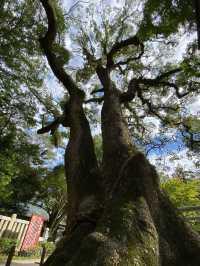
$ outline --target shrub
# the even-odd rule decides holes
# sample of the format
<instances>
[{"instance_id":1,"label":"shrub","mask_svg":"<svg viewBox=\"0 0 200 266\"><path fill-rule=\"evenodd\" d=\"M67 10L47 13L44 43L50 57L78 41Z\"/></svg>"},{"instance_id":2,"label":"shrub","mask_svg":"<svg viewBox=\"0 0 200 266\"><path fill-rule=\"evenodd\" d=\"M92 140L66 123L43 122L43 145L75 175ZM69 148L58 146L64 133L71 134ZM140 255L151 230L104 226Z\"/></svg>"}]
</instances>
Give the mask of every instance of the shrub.
<instances>
[{"instance_id":1,"label":"shrub","mask_svg":"<svg viewBox=\"0 0 200 266\"><path fill-rule=\"evenodd\" d=\"M55 245L51 242L47 242L45 243L40 243L36 245L36 246L29 250L24 251L20 251L18 252L18 256L27 257L40 257L42 252L42 247L45 246L46 248L46 255L50 255L53 251L55 247Z\"/></svg>"},{"instance_id":2,"label":"shrub","mask_svg":"<svg viewBox=\"0 0 200 266\"><path fill-rule=\"evenodd\" d=\"M9 254L10 250L12 247L17 245L18 241L16 239L4 238L0 238L0 254L7 255Z\"/></svg>"},{"instance_id":3,"label":"shrub","mask_svg":"<svg viewBox=\"0 0 200 266\"><path fill-rule=\"evenodd\" d=\"M45 245L46 249L46 254L49 255L53 252L55 248L55 244L52 242L47 242L42 244L43 245Z\"/></svg>"},{"instance_id":4,"label":"shrub","mask_svg":"<svg viewBox=\"0 0 200 266\"><path fill-rule=\"evenodd\" d=\"M39 245L37 245L32 248L28 250L23 250L18 252L18 256L27 257L40 257L41 255L41 245L37 244Z\"/></svg>"}]
</instances>

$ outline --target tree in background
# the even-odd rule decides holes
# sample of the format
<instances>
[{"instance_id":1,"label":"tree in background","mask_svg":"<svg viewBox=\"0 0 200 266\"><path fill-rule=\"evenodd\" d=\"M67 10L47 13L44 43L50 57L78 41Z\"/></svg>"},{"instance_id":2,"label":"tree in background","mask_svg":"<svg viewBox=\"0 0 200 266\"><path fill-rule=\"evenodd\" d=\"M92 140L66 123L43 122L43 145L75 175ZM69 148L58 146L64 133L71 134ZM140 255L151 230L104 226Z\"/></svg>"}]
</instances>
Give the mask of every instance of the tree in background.
<instances>
[{"instance_id":1,"label":"tree in background","mask_svg":"<svg viewBox=\"0 0 200 266\"><path fill-rule=\"evenodd\" d=\"M53 169L48 171L41 185L42 186L41 190L41 194L39 195L42 208L48 212L49 218L47 224L47 225L49 229L49 238L54 241L56 240L57 236L57 231L61 223L65 224L66 223L67 215L67 189L64 172L64 167L63 165L59 165L54 168Z\"/></svg>"},{"instance_id":2,"label":"tree in background","mask_svg":"<svg viewBox=\"0 0 200 266\"><path fill-rule=\"evenodd\" d=\"M177 61L169 60L172 56L173 46L178 44L179 37L185 31L193 33L196 25L195 6L187 1L164 1L150 0L145 2L129 1L121 2L122 6L101 8L106 2L101 2L98 6L92 5L87 9L83 16L80 9L71 17L68 13L73 39L76 43L76 48L82 56L84 66L76 72L76 76L68 72L65 64L69 59L67 51L62 46L64 42L60 38L60 32L59 24L62 10L58 8L57 1L40 0L47 17L47 31L40 39L40 45L54 74L64 87L69 98L64 105L64 112L50 123L39 130L40 134L50 132L54 134L57 130L59 125L70 128L70 135L65 154L65 168L68 192L68 214L66 236L44 265L164 265L177 265L194 266L199 265L200 237L192 231L178 215L172 204L160 188L159 179L154 168L150 165L143 154L137 150L137 139L144 136L145 128L143 122L144 117L151 115L157 117L161 122L164 129L176 127L180 131L185 131L184 122L185 116L182 111L187 102L190 95L197 95L199 87L199 60L195 52L195 43L191 43L185 56ZM95 152L89 123L85 113L84 104L103 104L101 112L101 121L103 152L102 164L98 164ZM90 87L88 92L85 87L89 79L95 76L99 86L98 89ZM133 118L131 137L125 117L128 113ZM86 99L90 93L94 96L90 99Z\"/></svg>"},{"instance_id":3,"label":"tree in background","mask_svg":"<svg viewBox=\"0 0 200 266\"><path fill-rule=\"evenodd\" d=\"M45 173L45 169L43 165L45 157L41 156L41 151L38 145L30 142L29 137L23 130L16 129L15 125L10 125L7 129L6 134L0 137L0 147L1 145L0 154L0 182L1 186L0 193L0 208L1 212L12 213L17 210L22 211L27 203L35 197L36 197L40 190L42 177ZM20 205L22 202L24 205Z\"/></svg>"},{"instance_id":4,"label":"tree in background","mask_svg":"<svg viewBox=\"0 0 200 266\"><path fill-rule=\"evenodd\" d=\"M177 176L172 179L170 179L162 184L162 188L167 192L170 198L176 207L188 210L188 207L197 207L200 206L200 180L198 179L184 179L178 176ZM200 231L199 218L199 211L195 211L195 210L191 208L191 210L189 211L182 212L183 216L184 216L185 220L191 223L193 228L194 229L198 232Z\"/></svg>"},{"instance_id":5,"label":"tree in background","mask_svg":"<svg viewBox=\"0 0 200 266\"><path fill-rule=\"evenodd\" d=\"M52 103L50 95L45 94L43 80L46 74L46 69L41 56L41 51L38 42L33 36L37 36L42 30L42 24L37 23L41 14L40 13L39 3L35 1L8 1L2 0L0 4L0 14L1 18L0 31L0 96L0 207L2 212L23 211L28 202L36 197L40 190L42 178L45 172L44 164L47 157L45 144L41 147L33 139L33 133L30 127L36 126L37 118L38 108L44 107L43 113L54 113L53 103ZM24 204L22 208L21 202Z\"/></svg>"}]
</instances>

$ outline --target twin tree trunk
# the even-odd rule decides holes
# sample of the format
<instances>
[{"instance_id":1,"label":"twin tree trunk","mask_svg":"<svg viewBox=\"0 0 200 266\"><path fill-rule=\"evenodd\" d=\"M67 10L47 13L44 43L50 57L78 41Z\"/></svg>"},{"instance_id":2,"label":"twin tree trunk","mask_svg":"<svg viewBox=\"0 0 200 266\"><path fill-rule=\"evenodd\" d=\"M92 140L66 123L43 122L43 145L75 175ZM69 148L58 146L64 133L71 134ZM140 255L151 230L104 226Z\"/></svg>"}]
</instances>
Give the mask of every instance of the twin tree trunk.
<instances>
[{"instance_id":1,"label":"twin tree trunk","mask_svg":"<svg viewBox=\"0 0 200 266\"><path fill-rule=\"evenodd\" d=\"M53 73L68 91L70 98L66 104L65 113L51 124L39 131L39 133L54 132L59 123L70 128L70 136L65 155L65 164L68 192L68 215L66 232L64 237L50 257L45 262L44 266L116 266L196 266L200 266L200 237L190 229L178 215L166 196L160 189L158 176L154 168L146 159L143 154L137 151L130 138L127 125L122 113L120 93L110 78L110 69L102 67L99 60L96 71L104 90L104 100L101 117L103 148L103 157L102 166L98 166L93 144L90 127L83 108L84 94L66 72L62 65L60 65L52 49L56 34L56 20L54 12L48 0L40 0L46 12L48 21L48 29L45 36L40 39L40 44L46 56ZM111 48L110 57L115 49L120 49L121 45L127 45L126 41ZM137 45L137 39L132 38L131 40Z\"/></svg>"},{"instance_id":2,"label":"twin tree trunk","mask_svg":"<svg viewBox=\"0 0 200 266\"><path fill-rule=\"evenodd\" d=\"M98 169L89 124L83 110L81 98L79 96L71 97L68 107L70 120L70 139L66 151L65 160L69 202L68 224L65 236L56 249L46 262L44 266L82 266L103 265L107 266L116 265L124 266L128 265L167 266L200 266L200 240L198 235L191 230L177 214L174 208L159 187L159 179L153 166L147 161L142 153L138 152L131 142L128 132L128 128L123 118L118 90L111 84L109 89L105 93L105 98L102 110L103 163L102 169Z\"/></svg>"}]
</instances>

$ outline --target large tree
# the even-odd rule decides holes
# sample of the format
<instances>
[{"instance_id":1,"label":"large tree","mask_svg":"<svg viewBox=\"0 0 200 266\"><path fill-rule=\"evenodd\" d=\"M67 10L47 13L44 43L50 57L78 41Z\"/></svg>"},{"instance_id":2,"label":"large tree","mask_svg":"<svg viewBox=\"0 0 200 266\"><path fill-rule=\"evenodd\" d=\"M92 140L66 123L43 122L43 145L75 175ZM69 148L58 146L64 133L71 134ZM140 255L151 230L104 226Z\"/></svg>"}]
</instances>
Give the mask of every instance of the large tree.
<instances>
[{"instance_id":1,"label":"large tree","mask_svg":"<svg viewBox=\"0 0 200 266\"><path fill-rule=\"evenodd\" d=\"M196 266L200 264L200 237L189 228L179 216L167 197L160 188L158 176L154 168L137 148L134 142L134 132L137 133L142 126L141 120L150 114L155 116L161 120L163 126L176 127L184 132L184 115L181 108L189 94L194 94L198 89L198 75L199 61L194 52L195 45L192 45L187 56L180 63L170 62L166 58L170 56L169 45L176 45L178 33L182 34L181 28L192 31L195 23L195 7L188 1L158 1L154 0L146 1L142 5L134 1L125 1L124 7L117 7L113 10L108 8L101 13L99 4L97 9L99 16L97 20L91 15L94 10L91 6L87 11L91 14L72 17L75 25L71 31L81 49L84 60L84 67L79 70L75 79L66 71L65 62L68 58L67 52L60 46L58 32L59 18L57 21L57 15L60 10L53 0L40 0L46 14L48 28L45 35L39 39L42 49L55 76L62 84L66 90L69 97L64 106L63 114L59 116L51 123L39 130L38 133L55 132L60 124L70 128L70 135L65 154L65 168L67 180L68 198L68 215L66 233L64 239L44 265L142 265L175 265ZM90 127L84 108L84 103L89 104L93 102L102 103L101 120L103 156L101 165L97 163ZM85 100L84 83L79 83L93 75L97 75L99 82L99 88L91 89L91 93L99 95L89 100ZM134 121L131 134L125 117L128 111ZM161 46L160 51L158 47L159 41ZM88 22L91 29L87 29ZM161 59L165 54L165 60Z\"/></svg>"}]
</instances>

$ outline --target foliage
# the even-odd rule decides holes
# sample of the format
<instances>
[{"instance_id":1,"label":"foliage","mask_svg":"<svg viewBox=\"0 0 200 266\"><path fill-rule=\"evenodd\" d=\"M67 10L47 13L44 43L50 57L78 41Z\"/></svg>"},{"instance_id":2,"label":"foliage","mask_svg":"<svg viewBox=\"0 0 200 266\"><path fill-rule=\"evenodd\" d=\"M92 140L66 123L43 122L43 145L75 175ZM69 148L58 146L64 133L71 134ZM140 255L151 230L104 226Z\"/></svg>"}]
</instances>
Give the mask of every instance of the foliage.
<instances>
[{"instance_id":1,"label":"foliage","mask_svg":"<svg viewBox=\"0 0 200 266\"><path fill-rule=\"evenodd\" d=\"M95 137L94 135L94 143L95 151L99 165L101 164L102 160L103 153L102 148L102 139L100 135L96 135Z\"/></svg>"},{"instance_id":2,"label":"foliage","mask_svg":"<svg viewBox=\"0 0 200 266\"><path fill-rule=\"evenodd\" d=\"M124 46L113 53L112 60L113 65L110 70L113 83L117 84L120 93L127 92L131 80L137 80L140 90L136 91L131 102L123 105L123 113L127 118L134 142L139 143L145 147L152 142L151 131L145 123L145 117L155 117L160 120L162 133L174 127L181 132L185 132L185 126L190 126L197 132L191 117L189 122L183 111L190 95L195 96L199 90L199 59L193 52L195 45L190 45L184 56L177 60L173 48L177 48L182 31L194 32L194 9L188 0L180 1L159 0L137 1L125 0L123 6L117 6L107 5L107 1L99 1L99 5L92 3L86 9L84 5L70 16L70 23L69 32L72 37L74 51L72 55L63 47L66 24L60 1L53 1L58 24L57 43L52 47L58 62L67 69L70 57L76 58L76 51L81 51L82 60L81 65L76 73L72 70L70 74L75 76L81 88L85 88L87 98L92 93L92 88L100 85L94 70L100 62L105 68L109 64L108 55L116 48L116 44L121 43L135 35L137 40L135 45ZM44 28L45 20L41 22L40 15L40 6L34 1L17 1L1 2L1 10L2 24L1 28L2 40L0 47L1 63L0 76L1 80L0 95L1 112L0 119L1 129L0 143L3 147L0 153L1 164L0 199L10 205L28 201L35 197L36 201L40 196L40 201L44 208L48 211L50 218L49 224L53 235L59 223L66 215L66 190L63 167L58 167L46 173L41 166L42 160L39 147L28 141L28 134L22 128L34 126L36 121L37 105L31 96L33 94L55 118L60 110L51 110L51 97L42 98L36 87L41 87L44 74L43 62L37 39L44 34ZM186 204L190 199L192 205L198 198L197 192L192 184L187 191L183 184L176 183L177 190L173 191L175 204ZM102 153L101 146L101 138L96 137L95 142L99 164L101 164ZM52 143L58 145L59 135L57 131L51 138ZM92 116L97 109L85 107ZM165 183L165 189L171 190ZM22 181L24 185L22 192L21 185ZM175 73L172 69L180 69ZM174 58L169 63L168 58ZM92 80L92 86L84 86L90 84ZM170 73L166 76L162 73ZM102 6L106 4L106 9ZM40 193L39 197L35 196ZM94 120L98 123L98 119Z\"/></svg>"},{"instance_id":3,"label":"foliage","mask_svg":"<svg viewBox=\"0 0 200 266\"><path fill-rule=\"evenodd\" d=\"M41 177L44 173L44 168L42 167L43 159L40 153L41 152L40 147L36 144L31 143L27 134L14 126L7 128L7 134L0 137L0 147L1 145L0 156L1 160L0 165L0 181L1 185L0 194L0 205L1 211L5 210L9 210L11 211L17 207L19 203L23 202L25 204L33 198L39 192L40 188ZM23 190L22 187L22 182L23 184Z\"/></svg>"},{"instance_id":4,"label":"foliage","mask_svg":"<svg viewBox=\"0 0 200 266\"><path fill-rule=\"evenodd\" d=\"M0 58L1 67L0 68L0 164L0 207L1 211L12 212L14 208L20 209L19 204L23 202L25 207L27 202L34 199L40 192L42 177L45 171L44 166L44 159L47 159L46 147L37 145L33 138L32 130L29 128L36 125L38 108L38 101L42 104L48 113L58 114L52 104L52 99L45 91L43 84L43 80L46 74L46 70L44 66L38 41L38 34L43 33L43 23L40 23L40 9L37 1L6 1L2 0L0 6L1 6L0 13L2 20L0 27L1 31ZM21 185L23 182L23 190ZM43 91L41 94L41 87Z\"/></svg>"},{"instance_id":5,"label":"foliage","mask_svg":"<svg viewBox=\"0 0 200 266\"><path fill-rule=\"evenodd\" d=\"M185 143L187 147L188 147L194 152L198 154L198 153L200 149L200 121L198 117L199 116L188 116L188 117L184 119L184 129L182 135L183 133Z\"/></svg>"},{"instance_id":6,"label":"foliage","mask_svg":"<svg viewBox=\"0 0 200 266\"><path fill-rule=\"evenodd\" d=\"M199 206L200 206L200 179L182 179L177 177L175 178L170 179L162 184L162 188L166 191L172 201L176 207ZM188 212L183 212L185 219L193 217L199 217L199 212L197 211L190 211ZM191 223L194 229L198 231L200 230L200 226L198 221L192 220Z\"/></svg>"},{"instance_id":7,"label":"foliage","mask_svg":"<svg viewBox=\"0 0 200 266\"><path fill-rule=\"evenodd\" d=\"M42 81L46 73L37 38L38 34L42 32L42 25L39 21L40 12L36 1L6 1L2 0L0 6L0 13L2 20L0 27L1 32L0 57L0 61L1 65L0 70L0 156L0 205L1 210L16 207L19 202L24 201L24 204L36 195L34 194L40 190L39 179L43 171L41 165L45 156L41 156L43 150L31 140L31 133L27 128L35 126L38 100L41 100L38 90L42 85ZM25 185L21 190L22 181Z\"/></svg>"},{"instance_id":8,"label":"foliage","mask_svg":"<svg viewBox=\"0 0 200 266\"><path fill-rule=\"evenodd\" d=\"M0 254L7 255L9 254L10 250L13 246L16 246L18 242L16 241L18 240L7 238L0 238Z\"/></svg>"},{"instance_id":9,"label":"foliage","mask_svg":"<svg viewBox=\"0 0 200 266\"><path fill-rule=\"evenodd\" d=\"M41 256L43 246L45 246L46 250L46 256L50 255L53 251L55 248L55 244L51 242L48 242L44 243L39 243L35 246L29 250L25 251L19 251L17 255L19 257L25 257L40 258Z\"/></svg>"},{"instance_id":10,"label":"foliage","mask_svg":"<svg viewBox=\"0 0 200 266\"><path fill-rule=\"evenodd\" d=\"M42 144L32 140L32 134L28 131L16 127L14 123L8 125L4 134L0 136L0 176L0 212L12 213L13 211L22 212L26 211L26 204L32 201L42 201L44 194L44 190L43 181L48 172L46 165L46 160L54 157L53 147L48 139ZM49 197L49 195L45 190L45 195Z\"/></svg>"},{"instance_id":11,"label":"foliage","mask_svg":"<svg viewBox=\"0 0 200 266\"><path fill-rule=\"evenodd\" d=\"M188 179L190 180L184 179L185 180L178 178L173 178L162 184L163 189L168 193L171 199L176 206L176 207L191 206L200 205L200 180L198 179Z\"/></svg>"},{"instance_id":12,"label":"foliage","mask_svg":"<svg viewBox=\"0 0 200 266\"><path fill-rule=\"evenodd\" d=\"M0 74L1 81L0 86L0 99L1 113L0 120L2 124L18 119L23 125L26 121L30 125L34 125L34 120L33 118L36 111L36 108L33 96L30 90L35 89L41 86L44 71L42 71L43 67L42 61L39 56L41 53L36 41L32 38L38 33L38 28L36 23L37 17L37 5L32 1L3 1L1 3L1 8L0 13L2 20L0 28L1 29L0 60L1 63ZM7 116L7 120L1 121L6 114ZM33 28L32 25L36 25Z\"/></svg>"},{"instance_id":13,"label":"foliage","mask_svg":"<svg viewBox=\"0 0 200 266\"><path fill-rule=\"evenodd\" d=\"M166 37L175 32L177 32L177 28L181 25L186 25L190 28L195 25L195 10L193 5L191 1L185 0L181 1L177 0L173 1L167 0L162 1L154 0L148 0L145 5L144 12L144 19L141 26L140 30L140 34L146 38L146 39L157 35L162 34Z\"/></svg>"},{"instance_id":14,"label":"foliage","mask_svg":"<svg viewBox=\"0 0 200 266\"><path fill-rule=\"evenodd\" d=\"M46 254L49 255L53 252L55 248L55 244L52 242L46 242L40 245L45 246L46 250Z\"/></svg>"}]
</instances>

